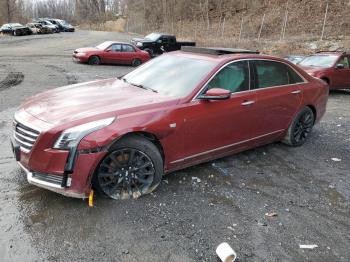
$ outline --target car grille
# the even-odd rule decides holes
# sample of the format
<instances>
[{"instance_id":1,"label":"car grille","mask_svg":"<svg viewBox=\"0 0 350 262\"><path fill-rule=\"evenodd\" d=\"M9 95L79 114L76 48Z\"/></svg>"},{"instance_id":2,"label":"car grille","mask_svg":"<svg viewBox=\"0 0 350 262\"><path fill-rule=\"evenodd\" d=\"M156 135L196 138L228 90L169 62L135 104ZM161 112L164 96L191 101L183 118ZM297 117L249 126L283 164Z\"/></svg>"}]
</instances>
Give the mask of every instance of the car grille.
<instances>
[{"instance_id":1,"label":"car grille","mask_svg":"<svg viewBox=\"0 0 350 262\"><path fill-rule=\"evenodd\" d=\"M50 183L55 184L61 186L63 178L63 176L54 175L50 174L36 173L37 172L33 173L33 177L39 180Z\"/></svg>"},{"instance_id":2,"label":"car grille","mask_svg":"<svg viewBox=\"0 0 350 262\"><path fill-rule=\"evenodd\" d=\"M24 151L30 151L35 143L37 139L40 134L40 132L31 128L28 127L20 123L15 121L14 124L14 137L16 141Z\"/></svg>"}]
</instances>

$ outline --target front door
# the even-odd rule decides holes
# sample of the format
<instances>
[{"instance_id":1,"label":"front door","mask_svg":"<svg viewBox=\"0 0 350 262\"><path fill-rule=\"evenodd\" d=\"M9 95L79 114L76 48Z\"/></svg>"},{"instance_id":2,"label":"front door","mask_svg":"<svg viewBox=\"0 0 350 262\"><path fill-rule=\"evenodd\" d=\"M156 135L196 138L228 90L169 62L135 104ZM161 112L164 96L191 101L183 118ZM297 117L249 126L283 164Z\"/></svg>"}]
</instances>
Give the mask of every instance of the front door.
<instances>
[{"instance_id":1,"label":"front door","mask_svg":"<svg viewBox=\"0 0 350 262\"><path fill-rule=\"evenodd\" d=\"M332 86L336 88L350 88L350 72L349 61L349 57L345 56L342 56L337 62L334 69L333 77L332 82Z\"/></svg>"},{"instance_id":2,"label":"front door","mask_svg":"<svg viewBox=\"0 0 350 262\"><path fill-rule=\"evenodd\" d=\"M184 145L185 153L185 162L198 162L215 157L220 156L238 148L244 147L252 139L251 128L254 124L258 115L256 110L255 103L257 102L256 91L250 91L249 65L247 61L232 62L222 69L211 79L202 92L203 93L207 90L213 88L222 88L232 91L231 98L224 100L202 100L196 99L192 101L191 105L187 107L184 114L185 128L185 141Z\"/></svg>"},{"instance_id":3,"label":"front door","mask_svg":"<svg viewBox=\"0 0 350 262\"><path fill-rule=\"evenodd\" d=\"M122 49L121 44L113 44L105 50L101 56L103 62L112 64L115 63L121 63L121 57Z\"/></svg>"}]
</instances>

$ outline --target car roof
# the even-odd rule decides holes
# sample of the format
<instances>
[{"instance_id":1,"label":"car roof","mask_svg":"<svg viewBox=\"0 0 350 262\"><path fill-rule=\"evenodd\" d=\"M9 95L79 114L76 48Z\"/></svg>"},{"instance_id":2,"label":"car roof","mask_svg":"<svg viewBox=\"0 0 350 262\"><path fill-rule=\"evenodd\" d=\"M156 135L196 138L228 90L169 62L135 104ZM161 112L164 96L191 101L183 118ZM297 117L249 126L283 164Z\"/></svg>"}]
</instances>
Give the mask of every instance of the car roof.
<instances>
[{"instance_id":1,"label":"car roof","mask_svg":"<svg viewBox=\"0 0 350 262\"><path fill-rule=\"evenodd\" d=\"M115 41L106 41L102 43L116 44L124 44L134 46L133 44L127 42Z\"/></svg>"},{"instance_id":2,"label":"car roof","mask_svg":"<svg viewBox=\"0 0 350 262\"><path fill-rule=\"evenodd\" d=\"M281 58L273 56L265 55L254 53L241 53L223 54L217 55L205 53L191 52L185 51L179 50L181 51L177 51L171 52L171 54L179 56L192 58L204 60L217 62L218 64L225 63L226 63L233 60L246 59L261 59L272 60L281 62L285 62L285 60ZM246 51L248 50L243 49L242 50ZM240 50L241 49L234 49L236 50Z\"/></svg>"},{"instance_id":3,"label":"car roof","mask_svg":"<svg viewBox=\"0 0 350 262\"><path fill-rule=\"evenodd\" d=\"M349 54L349 52L337 50L335 51L319 51L314 54L311 55L340 55L338 56L345 54Z\"/></svg>"}]
</instances>

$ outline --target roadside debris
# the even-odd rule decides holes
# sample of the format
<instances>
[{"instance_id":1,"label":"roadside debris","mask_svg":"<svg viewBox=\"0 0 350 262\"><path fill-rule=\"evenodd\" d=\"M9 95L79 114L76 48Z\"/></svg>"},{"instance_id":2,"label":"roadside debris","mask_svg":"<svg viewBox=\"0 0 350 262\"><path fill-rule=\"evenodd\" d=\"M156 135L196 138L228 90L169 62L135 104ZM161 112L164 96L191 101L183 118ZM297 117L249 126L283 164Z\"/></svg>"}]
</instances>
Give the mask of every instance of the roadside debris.
<instances>
[{"instance_id":1,"label":"roadside debris","mask_svg":"<svg viewBox=\"0 0 350 262\"><path fill-rule=\"evenodd\" d=\"M199 183L202 182L200 181L202 180L197 177L192 177L192 181Z\"/></svg>"},{"instance_id":2,"label":"roadside debris","mask_svg":"<svg viewBox=\"0 0 350 262\"><path fill-rule=\"evenodd\" d=\"M271 217L276 217L278 214L274 212L269 212L264 214L266 215L264 216Z\"/></svg>"},{"instance_id":3,"label":"roadside debris","mask_svg":"<svg viewBox=\"0 0 350 262\"><path fill-rule=\"evenodd\" d=\"M122 251L122 254L127 254L125 255L129 254L129 250L127 249L126 249Z\"/></svg>"},{"instance_id":4,"label":"roadside debris","mask_svg":"<svg viewBox=\"0 0 350 262\"><path fill-rule=\"evenodd\" d=\"M331 158L332 161L338 162L343 161L341 159L337 158Z\"/></svg>"},{"instance_id":5,"label":"roadside debris","mask_svg":"<svg viewBox=\"0 0 350 262\"><path fill-rule=\"evenodd\" d=\"M233 262L235 261L237 257L236 252L232 249L228 243L224 242L223 241L216 249L216 253L218 257L219 257L222 262Z\"/></svg>"},{"instance_id":6,"label":"roadside debris","mask_svg":"<svg viewBox=\"0 0 350 262\"><path fill-rule=\"evenodd\" d=\"M318 247L318 245L314 244L306 245L302 245L302 244L298 246L302 249L314 249Z\"/></svg>"},{"instance_id":7,"label":"roadside debris","mask_svg":"<svg viewBox=\"0 0 350 262\"><path fill-rule=\"evenodd\" d=\"M232 231L236 231L235 230L233 227L229 226L226 228Z\"/></svg>"}]
</instances>

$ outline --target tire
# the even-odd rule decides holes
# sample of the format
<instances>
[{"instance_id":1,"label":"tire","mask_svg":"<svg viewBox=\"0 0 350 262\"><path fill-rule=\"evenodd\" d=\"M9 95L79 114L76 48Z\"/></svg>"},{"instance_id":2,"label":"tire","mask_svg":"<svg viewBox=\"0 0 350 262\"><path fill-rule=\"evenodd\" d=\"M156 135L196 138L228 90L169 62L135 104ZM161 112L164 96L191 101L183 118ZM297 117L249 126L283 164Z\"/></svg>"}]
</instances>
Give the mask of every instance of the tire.
<instances>
[{"instance_id":1,"label":"tire","mask_svg":"<svg viewBox=\"0 0 350 262\"><path fill-rule=\"evenodd\" d=\"M18 36L20 34L16 31L18 30L14 30L13 32L13 36Z\"/></svg>"},{"instance_id":2,"label":"tire","mask_svg":"<svg viewBox=\"0 0 350 262\"><path fill-rule=\"evenodd\" d=\"M315 116L313 112L310 107L305 107L297 114L290 126L285 137L282 141L284 143L290 146L297 147L303 145L306 141L308 137L312 130L315 120Z\"/></svg>"},{"instance_id":3,"label":"tire","mask_svg":"<svg viewBox=\"0 0 350 262\"><path fill-rule=\"evenodd\" d=\"M139 59L137 58L132 61L132 65L133 67L137 67L141 65L142 63L143 62Z\"/></svg>"},{"instance_id":4,"label":"tire","mask_svg":"<svg viewBox=\"0 0 350 262\"><path fill-rule=\"evenodd\" d=\"M89 56L88 63L88 64L93 65L99 65L101 62L100 58L97 56L91 56L90 58Z\"/></svg>"},{"instance_id":5,"label":"tire","mask_svg":"<svg viewBox=\"0 0 350 262\"><path fill-rule=\"evenodd\" d=\"M104 158L96 169L92 182L94 187L100 192L110 198L115 199L122 199L139 198L139 197L150 193L158 187L161 181L164 172L163 165L163 159L157 147L150 141L138 136L133 135L123 138L111 147L108 154Z\"/></svg>"},{"instance_id":6,"label":"tire","mask_svg":"<svg viewBox=\"0 0 350 262\"><path fill-rule=\"evenodd\" d=\"M154 56L154 53L152 49L146 48L144 51L148 52L151 58L155 57Z\"/></svg>"}]
</instances>

